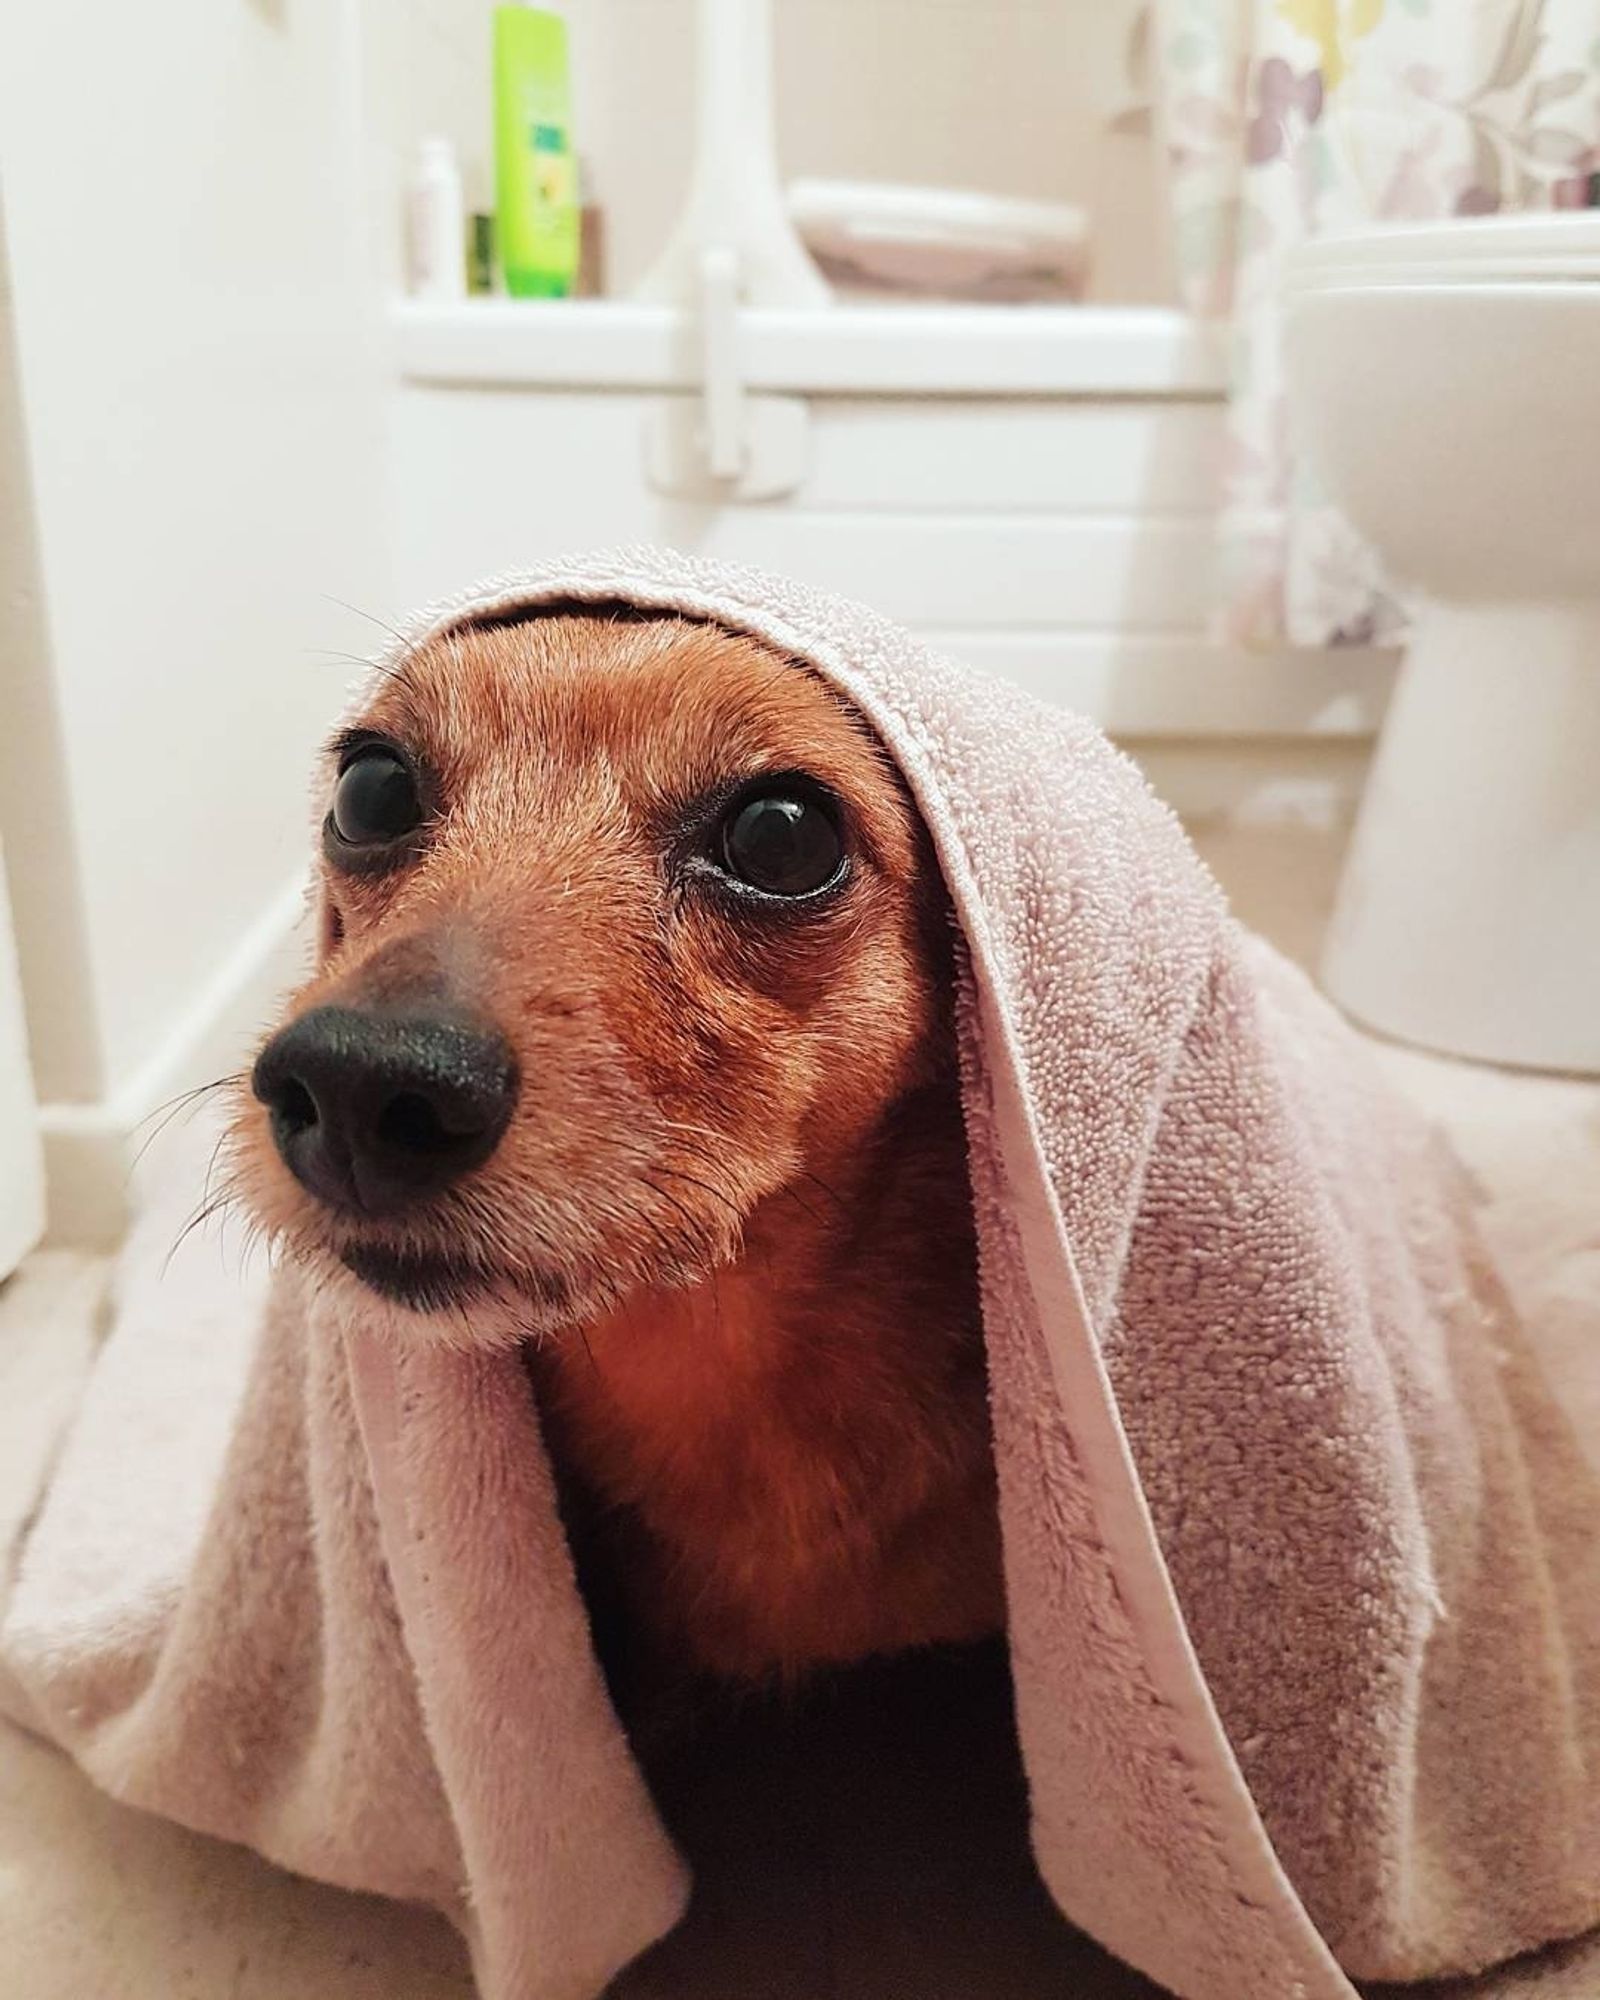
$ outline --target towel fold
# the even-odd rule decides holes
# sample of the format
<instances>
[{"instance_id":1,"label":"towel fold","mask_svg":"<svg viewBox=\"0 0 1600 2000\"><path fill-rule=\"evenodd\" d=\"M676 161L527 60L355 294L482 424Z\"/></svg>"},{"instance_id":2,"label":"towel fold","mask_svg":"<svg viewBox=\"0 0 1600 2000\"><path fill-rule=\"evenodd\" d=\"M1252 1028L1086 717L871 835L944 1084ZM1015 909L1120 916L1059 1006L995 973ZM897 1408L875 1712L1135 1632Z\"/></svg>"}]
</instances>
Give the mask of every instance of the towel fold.
<instances>
[{"instance_id":1,"label":"towel fold","mask_svg":"<svg viewBox=\"0 0 1600 2000\"><path fill-rule=\"evenodd\" d=\"M871 613L786 582L654 551L551 564L419 618L404 645L473 618L585 601L673 611L755 634L830 680L881 734L929 823L964 940L962 1070L1004 1538L1013 1676L1039 1870L1066 1915L1184 2000L1350 2000L1352 1982L1468 1973L1600 1926L1600 1476L1476 1234L1465 1176L1304 979L1235 924L1176 823L1092 725L941 660ZM204 1244L161 1272L175 1217L157 1204L129 1243L117 1322L18 1560L0 1639L5 1700L115 1794L334 1882L439 1906L467 1931L486 2000L585 2000L678 1918L688 1885L606 1697L565 1544L525 1372L515 1352L449 1353L407 1339L407 1312L316 1293L292 1267L243 1282Z\"/></svg>"}]
</instances>

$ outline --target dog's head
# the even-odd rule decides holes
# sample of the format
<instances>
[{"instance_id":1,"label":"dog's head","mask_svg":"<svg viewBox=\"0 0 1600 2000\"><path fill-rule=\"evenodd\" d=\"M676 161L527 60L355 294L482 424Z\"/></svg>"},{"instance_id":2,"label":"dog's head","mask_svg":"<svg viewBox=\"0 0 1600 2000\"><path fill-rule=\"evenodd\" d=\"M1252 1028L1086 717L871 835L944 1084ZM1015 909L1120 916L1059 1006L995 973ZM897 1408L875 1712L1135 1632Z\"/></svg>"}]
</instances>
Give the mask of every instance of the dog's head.
<instances>
[{"instance_id":1,"label":"dog's head","mask_svg":"<svg viewBox=\"0 0 1600 2000\"><path fill-rule=\"evenodd\" d=\"M233 1134L248 1205L290 1255L411 1307L439 1339L484 1338L480 1324L532 1333L596 1317L643 1288L688 1284L737 1256L762 1206L815 1184L864 1146L889 1106L950 1063L948 929L942 888L923 826L885 752L859 717L817 678L753 639L677 618L587 612L468 626L411 652L332 747L324 778L319 964L262 1050ZM475 1298L512 1309L478 1316Z\"/></svg>"}]
</instances>

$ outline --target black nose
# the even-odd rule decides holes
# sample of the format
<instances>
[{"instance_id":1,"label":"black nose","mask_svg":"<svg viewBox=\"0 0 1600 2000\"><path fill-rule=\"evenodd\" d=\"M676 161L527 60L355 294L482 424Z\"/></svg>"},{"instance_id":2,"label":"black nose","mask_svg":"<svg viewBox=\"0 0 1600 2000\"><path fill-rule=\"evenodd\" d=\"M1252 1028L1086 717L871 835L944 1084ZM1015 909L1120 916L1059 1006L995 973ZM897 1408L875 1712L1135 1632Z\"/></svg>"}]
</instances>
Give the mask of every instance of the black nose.
<instances>
[{"instance_id":1,"label":"black nose","mask_svg":"<svg viewBox=\"0 0 1600 2000\"><path fill-rule=\"evenodd\" d=\"M254 1094L269 1107L274 1140L288 1168L307 1189L335 1206L371 1215L394 1212L450 1184L489 1158L505 1129L517 1092L517 1074L509 1049L500 1036L457 1018L386 1014L325 1005L303 1015L273 1036L254 1065Z\"/></svg>"}]
</instances>

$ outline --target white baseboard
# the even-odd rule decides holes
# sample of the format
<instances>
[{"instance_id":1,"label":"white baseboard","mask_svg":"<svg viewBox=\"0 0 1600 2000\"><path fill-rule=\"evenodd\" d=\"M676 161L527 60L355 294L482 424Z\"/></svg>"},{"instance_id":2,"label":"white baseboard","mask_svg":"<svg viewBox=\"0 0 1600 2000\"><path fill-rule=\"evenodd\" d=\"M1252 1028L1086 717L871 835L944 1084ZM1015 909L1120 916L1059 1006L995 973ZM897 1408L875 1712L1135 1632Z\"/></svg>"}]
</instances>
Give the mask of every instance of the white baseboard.
<instances>
[{"instance_id":1,"label":"white baseboard","mask_svg":"<svg viewBox=\"0 0 1600 2000\"><path fill-rule=\"evenodd\" d=\"M116 1243L124 1231L135 1192L134 1173L137 1155L157 1115L179 1094L238 1068L280 997L301 975L308 953L304 924L307 905L305 878L297 877L261 912L145 1064L107 1098L85 1103L47 1102L39 1108L47 1179L47 1243L104 1247Z\"/></svg>"}]
</instances>

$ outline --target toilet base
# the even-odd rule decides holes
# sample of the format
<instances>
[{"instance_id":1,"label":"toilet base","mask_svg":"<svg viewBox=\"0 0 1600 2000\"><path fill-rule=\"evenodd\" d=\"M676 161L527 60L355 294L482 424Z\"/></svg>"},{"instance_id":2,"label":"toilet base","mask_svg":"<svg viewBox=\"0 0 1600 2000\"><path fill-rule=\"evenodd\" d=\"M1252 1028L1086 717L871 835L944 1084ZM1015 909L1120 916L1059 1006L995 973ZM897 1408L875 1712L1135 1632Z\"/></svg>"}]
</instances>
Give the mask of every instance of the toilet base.
<instances>
[{"instance_id":1,"label":"toilet base","mask_svg":"<svg viewBox=\"0 0 1600 2000\"><path fill-rule=\"evenodd\" d=\"M1600 604L1448 606L1421 604L1358 817L1321 966L1322 982L1332 998L1359 1021L1394 1037L1449 1054L1518 1066L1600 1075Z\"/></svg>"}]
</instances>

